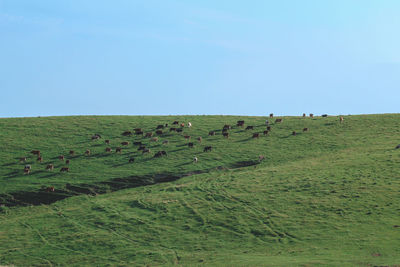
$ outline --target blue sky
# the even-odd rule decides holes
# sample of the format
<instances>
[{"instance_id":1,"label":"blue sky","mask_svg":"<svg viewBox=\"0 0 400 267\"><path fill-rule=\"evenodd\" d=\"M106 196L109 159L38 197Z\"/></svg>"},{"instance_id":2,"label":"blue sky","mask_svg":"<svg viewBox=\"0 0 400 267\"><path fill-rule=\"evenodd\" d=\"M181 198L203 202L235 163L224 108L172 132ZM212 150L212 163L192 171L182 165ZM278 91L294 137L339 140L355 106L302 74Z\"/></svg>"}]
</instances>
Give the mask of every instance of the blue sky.
<instances>
[{"instance_id":1,"label":"blue sky","mask_svg":"<svg viewBox=\"0 0 400 267\"><path fill-rule=\"evenodd\" d=\"M180 0L118 0L114 1L70 0L0 0L0 117L29 116L102 114L106 115L123 114L129 115L216 114L265 115L271 112L282 115L296 115L304 113L322 114L399 113L400 94L400 1L394 0L301 0L258 0L246 1L204 0L200 1Z\"/></svg>"}]
</instances>

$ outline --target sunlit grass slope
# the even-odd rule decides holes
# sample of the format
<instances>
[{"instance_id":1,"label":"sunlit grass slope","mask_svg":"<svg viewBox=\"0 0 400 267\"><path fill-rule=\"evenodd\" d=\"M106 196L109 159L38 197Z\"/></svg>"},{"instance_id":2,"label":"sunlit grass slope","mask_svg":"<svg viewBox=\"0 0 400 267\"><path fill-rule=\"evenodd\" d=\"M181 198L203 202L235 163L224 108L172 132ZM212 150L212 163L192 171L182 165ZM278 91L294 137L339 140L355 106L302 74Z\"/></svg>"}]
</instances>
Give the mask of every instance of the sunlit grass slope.
<instances>
[{"instance_id":1,"label":"sunlit grass slope","mask_svg":"<svg viewBox=\"0 0 400 267\"><path fill-rule=\"evenodd\" d=\"M128 116L28 118L27 119L0 119L0 192L2 204L0 215L0 265L32 266L142 266L180 265L187 266L348 266L400 265L400 149L394 149L400 142L400 115L382 115L346 116L341 124L337 117L320 118L283 117L282 124L271 123L271 131L266 137L261 133L266 129L264 117L198 116L132 117ZM185 127L182 134L168 131L155 143L139 136L123 137L120 133L140 127L146 132L154 131L158 124L171 124L175 120L193 123L192 129ZM21 202L11 202L17 194L41 193L34 196L50 197L62 193L65 198L48 205L31 206ZM234 126L228 139L222 137L221 129L226 124L235 125L237 120L245 120L245 126L254 125L254 131ZM121 154L105 152L104 139L110 139L113 150L123 141L131 142ZM143 155L131 144L135 141L141 141L150 147L152 153ZM61 153L71 160L69 173L60 173L59 168L66 165L57 159ZM34 149L40 149L45 162L39 164L29 152ZM81 195L69 197L67 184L83 189ZM176 178L159 184L157 177L167 174ZM118 186L110 187L107 182L120 179L124 182L119 191ZM32 164L32 174L23 175L24 164ZM154 153L164 149L168 155L161 158L153 158ZM195 147L190 149L183 135L190 135ZM48 163L54 163L57 167L53 172L43 170ZM42 187L55 186L56 192L43 192ZM28 163L19 163L18 158L29 155ZM90 140L95 132L103 137L99 140ZM204 146L213 146L212 152L203 152ZM261 132L259 139L252 139L252 133ZM76 156L68 157L68 150L75 150ZM216 136L207 136L210 130L217 130ZM89 157L83 154L86 149L93 151ZM258 165L258 155L266 156ZM135 163L127 163L130 157L135 157ZM163 140L170 140L168 145L161 145ZM194 155L200 160L193 164ZM202 136L201 144L195 139ZM306 126L310 131L301 132ZM299 132L295 137L291 131Z\"/></svg>"}]
</instances>

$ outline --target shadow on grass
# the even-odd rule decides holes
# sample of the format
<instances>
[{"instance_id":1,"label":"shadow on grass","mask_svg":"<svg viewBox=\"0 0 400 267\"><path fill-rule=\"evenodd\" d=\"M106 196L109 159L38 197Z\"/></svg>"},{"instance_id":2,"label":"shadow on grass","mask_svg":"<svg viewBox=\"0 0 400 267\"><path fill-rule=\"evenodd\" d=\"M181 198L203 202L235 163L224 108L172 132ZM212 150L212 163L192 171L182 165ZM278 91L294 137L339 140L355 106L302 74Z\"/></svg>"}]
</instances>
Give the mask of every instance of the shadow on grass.
<instances>
[{"instance_id":1,"label":"shadow on grass","mask_svg":"<svg viewBox=\"0 0 400 267\"><path fill-rule=\"evenodd\" d=\"M103 194L125 189L174 181L184 177L205 173L217 170L217 171L233 169L257 165L259 161L241 161L227 166L221 166L214 168L202 170L198 170L185 173L175 174L170 173L156 174L152 174L141 176L132 176L121 178L117 178L106 181L89 184L78 184L76 185L66 184L64 188L55 189L55 192L48 192L45 187L37 191L19 191L0 195L0 206L5 205L3 206L11 207L37 205L46 205L51 204L69 197L80 195L94 195ZM192 164L191 162L183 165Z\"/></svg>"}]
</instances>

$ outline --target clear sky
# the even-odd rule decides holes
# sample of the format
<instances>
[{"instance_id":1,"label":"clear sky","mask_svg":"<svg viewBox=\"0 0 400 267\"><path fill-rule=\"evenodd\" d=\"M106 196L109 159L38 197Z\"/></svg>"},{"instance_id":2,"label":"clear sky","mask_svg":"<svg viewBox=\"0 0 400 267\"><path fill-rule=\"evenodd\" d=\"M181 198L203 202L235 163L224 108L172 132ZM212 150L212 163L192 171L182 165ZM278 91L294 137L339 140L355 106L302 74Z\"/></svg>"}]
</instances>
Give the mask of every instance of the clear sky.
<instances>
[{"instance_id":1,"label":"clear sky","mask_svg":"<svg viewBox=\"0 0 400 267\"><path fill-rule=\"evenodd\" d=\"M282 115L296 115L304 113L331 114L400 113L400 0L248 0L112 0L0 0L0 117L26 116L104 114L160 115L177 114L222 114L265 115L271 112Z\"/></svg>"}]
</instances>

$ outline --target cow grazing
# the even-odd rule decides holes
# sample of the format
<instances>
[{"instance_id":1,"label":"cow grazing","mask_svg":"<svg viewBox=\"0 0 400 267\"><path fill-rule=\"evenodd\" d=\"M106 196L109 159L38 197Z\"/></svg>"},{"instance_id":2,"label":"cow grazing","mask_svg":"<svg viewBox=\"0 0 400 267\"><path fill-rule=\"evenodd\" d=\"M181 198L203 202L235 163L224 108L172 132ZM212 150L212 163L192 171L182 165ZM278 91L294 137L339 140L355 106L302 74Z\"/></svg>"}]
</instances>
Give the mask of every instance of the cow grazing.
<instances>
[{"instance_id":1,"label":"cow grazing","mask_svg":"<svg viewBox=\"0 0 400 267\"><path fill-rule=\"evenodd\" d=\"M69 172L69 167L62 167L60 170L60 172Z\"/></svg>"},{"instance_id":2,"label":"cow grazing","mask_svg":"<svg viewBox=\"0 0 400 267\"><path fill-rule=\"evenodd\" d=\"M186 124L182 123L181 122L180 127L184 127L185 125Z\"/></svg>"},{"instance_id":3,"label":"cow grazing","mask_svg":"<svg viewBox=\"0 0 400 267\"><path fill-rule=\"evenodd\" d=\"M212 147L211 146L207 146L203 148L205 149L203 151L205 152L212 151Z\"/></svg>"},{"instance_id":4,"label":"cow grazing","mask_svg":"<svg viewBox=\"0 0 400 267\"><path fill-rule=\"evenodd\" d=\"M156 152L154 156L155 158L160 157L164 156L163 155L161 151L157 151L159 152Z\"/></svg>"},{"instance_id":5,"label":"cow grazing","mask_svg":"<svg viewBox=\"0 0 400 267\"><path fill-rule=\"evenodd\" d=\"M303 132L309 131L308 130L308 128L303 128Z\"/></svg>"},{"instance_id":6,"label":"cow grazing","mask_svg":"<svg viewBox=\"0 0 400 267\"><path fill-rule=\"evenodd\" d=\"M146 146L142 145L140 147L139 145L138 151L143 150L146 148L144 147Z\"/></svg>"},{"instance_id":7,"label":"cow grazing","mask_svg":"<svg viewBox=\"0 0 400 267\"><path fill-rule=\"evenodd\" d=\"M43 158L41 156L37 158L38 163L39 162L43 162Z\"/></svg>"},{"instance_id":8,"label":"cow grazing","mask_svg":"<svg viewBox=\"0 0 400 267\"><path fill-rule=\"evenodd\" d=\"M247 130L253 130L254 128L254 126L248 126L244 129Z\"/></svg>"},{"instance_id":9,"label":"cow grazing","mask_svg":"<svg viewBox=\"0 0 400 267\"><path fill-rule=\"evenodd\" d=\"M107 152L112 152L112 148L108 147L104 150Z\"/></svg>"},{"instance_id":10,"label":"cow grazing","mask_svg":"<svg viewBox=\"0 0 400 267\"><path fill-rule=\"evenodd\" d=\"M189 148L193 148L194 147L194 143L193 142L189 142L188 145Z\"/></svg>"},{"instance_id":11,"label":"cow grazing","mask_svg":"<svg viewBox=\"0 0 400 267\"><path fill-rule=\"evenodd\" d=\"M123 146L125 146L129 145L129 142L128 141L123 141L125 142L121 142L122 147Z\"/></svg>"},{"instance_id":12,"label":"cow grazing","mask_svg":"<svg viewBox=\"0 0 400 267\"><path fill-rule=\"evenodd\" d=\"M277 119L276 118L275 123L280 123L284 120L282 119Z\"/></svg>"},{"instance_id":13,"label":"cow grazing","mask_svg":"<svg viewBox=\"0 0 400 267\"><path fill-rule=\"evenodd\" d=\"M223 128L224 129L230 130L231 128L231 126L229 125L224 125Z\"/></svg>"},{"instance_id":14,"label":"cow grazing","mask_svg":"<svg viewBox=\"0 0 400 267\"><path fill-rule=\"evenodd\" d=\"M93 140L97 140L101 138L97 135L94 135L90 138Z\"/></svg>"},{"instance_id":15,"label":"cow grazing","mask_svg":"<svg viewBox=\"0 0 400 267\"><path fill-rule=\"evenodd\" d=\"M244 126L244 122L245 124L244 120L241 120L237 121L237 126L240 127Z\"/></svg>"},{"instance_id":16,"label":"cow grazing","mask_svg":"<svg viewBox=\"0 0 400 267\"><path fill-rule=\"evenodd\" d=\"M52 187L47 187L46 190L46 192L54 192L55 190L54 186L50 186Z\"/></svg>"},{"instance_id":17,"label":"cow grazing","mask_svg":"<svg viewBox=\"0 0 400 267\"><path fill-rule=\"evenodd\" d=\"M144 137L149 138L153 136L153 133L151 132L149 132L144 135L146 136Z\"/></svg>"},{"instance_id":18,"label":"cow grazing","mask_svg":"<svg viewBox=\"0 0 400 267\"><path fill-rule=\"evenodd\" d=\"M168 127L168 123L167 124L166 122L165 127Z\"/></svg>"},{"instance_id":19,"label":"cow grazing","mask_svg":"<svg viewBox=\"0 0 400 267\"><path fill-rule=\"evenodd\" d=\"M30 152L34 155L40 156L40 150L33 150Z\"/></svg>"},{"instance_id":20,"label":"cow grazing","mask_svg":"<svg viewBox=\"0 0 400 267\"><path fill-rule=\"evenodd\" d=\"M223 135L223 137L228 138L229 138L229 133L228 132L224 132Z\"/></svg>"},{"instance_id":21,"label":"cow grazing","mask_svg":"<svg viewBox=\"0 0 400 267\"><path fill-rule=\"evenodd\" d=\"M171 124L176 125L180 124L179 123L178 121L175 121Z\"/></svg>"},{"instance_id":22,"label":"cow grazing","mask_svg":"<svg viewBox=\"0 0 400 267\"><path fill-rule=\"evenodd\" d=\"M134 131L137 132L141 132L142 130L142 128L135 128Z\"/></svg>"},{"instance_id":23,"label":"cow grazing","mask_svg":"<svg viewBox=\"0 0 400 267\"><path fill-rule=\"evenodd\" d=\"M138 141L137 141L132 144L134 145L142 145L142 142Z\"/></svg>"},{"instance_id":24,"label":"cow grazing","mask_svg":"<svg viewBox=\"0 0 400 267\"><path fill-rule=\"evenodd\" d=\"M20 162L26 162L27 161L27 157L22 157L18 160L20 160Z\"/></svg>"},{"instance_id":25,"label":"cow grazing","mask_svg":"<svg viewBox=\"0 0 400 267\"><path fill-rule=\"evenodd\" d=\"M313 114L309 114L310 119L311 118L314 118L314 115Z\"/></svg>"},{"instance_id":26,"label":"cow grazing","mask_svg":"<svg viewBox=\"0 0 400 267\"><path fill-rule=\"evenodd\" d=\"M202 141L202 137L198 137L197 139L199 142L200 144Z\"/></svg>"},{"instance_id":27,"label":"cow grazing","mask_svg":"<svg viewBox=\"0 0 400 267\"><path fill-rule=\"evenodd\" d=\"M252 138L259 138L259 133L254 133L252 136Z\"/></svg>"},{"instance_id":28,"label":"cow grazing","mask_svg":"<svg viewBox=\"0 0 400 267\"><path fill-rule=\"evenodd\" d=\"M145 133L142 131L138 131L134 133L137 135L143 135Z\"/></svg>"},{"instance_id":29,"label":"cow grazing","mask_svg":"<svg viewBox=\"0 0 400 267\"><path fill-rule=\"evenodd\" d=\"M28 169L24 168L24 174L30 174L31 170L32 169Z\"/></svg>"},{"instance_id":30,"label":"cow grazing","mask_svg":"<svg viewBox=\"0 0 400 267\"><path fill-rule=\"evenodd\" d=\"M224 128L223 130L222 128L222 133L227 133L228 131L228 129Z\"/></svg>"},{"instance_id":31,"label":"cow grazing","mask_svg":"<svg viewBox=\"0 0 400 267\"><path fill-rule=\"evenodd\" d=\"M210 136L214 136L216 134L215 131L209 131L208 135Z\"/></svg>"},{"instance_id":32,"label":"cow grazing","mask_svg":"<svg viewBox=\"0 0 400 267\"><path fill-rule=\"evenodd\" d=\"M133 163L135 160L132 156L129 160L129 163Z\"/></svg>"},{"instance_id":33,"label":"cow grazing","mask_svg":"<svg viewBox=\"0 0 400 267\"><path fill-rule=\"evenodd\" d=\"M85 153L85 155L89 156L91 153L91 151L90 150L86 150Z\"/></svg>"},{"instance_id":34,"label":"cow grazing","mask_svg":"<svg viewBox=\"0 0 400 267\"><path fill-rule=\"evenodd\" d=\"M64 161L65 157L62 155L61 155L57 158L60 160Z\"/></svg>"},{"instance_id":35,"label":"cow grazing","mask_svg":"<svg viewBox=\"0 0 400 267\"><path fill-rule=\"evenodd\" d=\"M74 156L75 155L75 151L71 150L69 151L69 155Z\"/></svg>"},{"instance_id":36,"label":"cow grazing","mask_svg":"<svg viewBox=\"0 0 400 267\"><path fill-rule=\"evenodd\" d=\"M268 135L269 133L268 129L267 131L266 129L263 133L264 135Z\"/></svg>"},{"instance_id":37,"label":"cow grazing","mask_svg":"<svg viewBox=\"0 0 400 267\"><path fill-rule=\"evenodd\" d=\"M169 131L172 132L170 131L175 131L175 133L177 129L175 128L170 128Z\"/></svg>"},{"instance_id":38,"label":"cow grazing","mask_svg":"<svg viewBox=\"0 0 400 267\"><path fill-rule=\"evenodd\" d=\"M185 135L184 138L190 140L191 136Z\"/></svg>"},{"instance_id":39,"label":"cow grazing","mask_svg":"<svg viewBox=\"0 0 400 267\"><path fill-rule=\"evenodd\" d=\"M122 136L131 136L132 134L132 132L130 131L126 131L122 133ZM136 131L136 133L137 133L137 132Z\"/></svg>"},{"instance_id":40,"label":"cow grazing","mask_svg":"<svg viewBox=\"0 0 400 267\"><path fill-rule=\"evenodd\" d=\"M66 164L70 164L70 160L66 160L65 164L66 162Z\"/></svg>"},{"instance_id":41,"label":"cow grazing","mask_svg":"<svg viewBox=\"0 0 400 267\"><path fill-rule=\"evenodd\" d=\"M324 114L320 116L324 117L328 117L328 115L326 114Z\"/></svg>"},{"instance_id":42,"label":"cow grazing","mask_svg":"<svg viewBox=\"0 0 400 267\"><path fill-rule=\"evenodd\" d=\"M306 114L304 112L302 116L304 119L306 116Z\"/></svg>"},{"instance_id":43,"label":"cow grazing","mask_svg":"<svg viewBox=\"0 0 400 267\"><path fill-rule=\"evenodd\" d=\"M296 136L297 134L294 130L292 133L293 136Z\"/></svg>"},{"instance_id":44,"label":"cow grazing","mask_svg":"<svg viewBox=\"0 0 400 267\"><path fill-rule=\"evenodd\" d=\"M159 140L158 137L153 137L153 139L152 137L150 141L153 142L157 142Z\"/></svg>"},{"instance_id":45,"label":"cow grazing","mask_svg":"<svg viewBox=\"0 0 400 267\"><path fill-rule=\"evenodd\" d=\"M162 125L159 125L155 128L158 129L162 129L166 126Z\"/></svg>"},{"instance_id":46,"label":"cow grazing","mask_svg":"<svg viewBox=\"0 0 400 267\"><path fill-rule=\"evenodd\" d=\"M122 148L118 147L116 149L116 153L122 153Z\"/></svg>"},{"instance_id":47,"label":"cow grazing","mask_svg":"<svg viewBox=\"0 0 400 267\"><path fill-rule=\"evenodd\" d=\"M165 140L161 143L164 144L169 144L169 141L167 140Z\"/></svg>"},{"instance_id":48,"label":"cow grazing","mask_svg":"<svg viewBox=\"0 0 400 267\"><path fill-rule=\"evenodd\" d=\"M46 166L46 170L50 170L50 171L54 170L54 165L53 164L49 164Z\"/></svg>"},{"instance_id":49,"label":"cow grazing","mask_svg":"<svg viewBox=\"0 0 400 267\"><path fill-rule=\"evenodd\" d=\"M143 148L142 154L146 153L150 153L150 149L145 148L144 150Z\"/></svg>"},{"instance_id":50,"label":"cow grazing","mask_svg":"<svg viewBox=\"0 0 400 267\"><path fill-rule=\"evenodd\" d=\"M163 133L163 131L161 130L157 130L155 133L158 135L162 135Z\"/></svg>"},{"instance_id":51,"label":"cow grazing","mask_svg":"<svg viewBox=\"0 0 400 267\"><path fill-rule=\"evenodd\" d=\"M191 122L188 122L187 126L189 127L187 128L191 128L192 126Z\"/></svg>"},{"instance_id":52,"label":"cow grazing","mask_svg":"<svg viewBox=\"0 0 400 267\"><path fill-rule=\"evenodd\" d=\"M340 119L340 123L342 123L344 120L343 116L340 116L339 121Z\"/></svg>"},{"instance_id":53,"label":"cow grazing","mask_svg":"<svg viewBox=\"0 0 400 267\"><path fill-rule=\"evenodd\" d=\"M110 144L110 140L105 140L105 144L109 145Z\"/></svg>"},{"instance_id":54,"label":"cow grazing","mask_svg":"<svg viewBox=\"0 0 400 267\"><path fill-rule=\"evenodd\" d=\"M195 156L193 159L194 163L197 163L198 162L198 158Z\"/></svg>"},{"instance_id":55,"label":"cow grazing","mask_svg":"<svg viewBox=\"0 0 400 267\"><path fill-rule=\"evenodd\" d=\"M24 169L31 169L31 165L26 165L25 164Z\"/></svg>"},{"instance_id":56,"label":"cow grazing","mask_svg":"<svg viewBox=\"0 0 400 267\"><path fill-rule=\"evenodd\" d=\"M273 118L274 114L272 113L268 116L271 118Z\"/></svg>"},{"instance_id":57,"label":"cow grazing","mask_svg":"<svg viewBox=\"0 0 400 267\"><path fill-rule=\"evenodd\" d=\"M396 146L395 149L400 149L400 144Z\"/></svg>"},{"instance_id":58,"label":"cow grazing","mask_svg":"<svg viewBox=\"0 0 400 267\"><path fill-rule=\"evenodd\" d=\"M182 132L184 130L182 128L178 128L177 130L176 128L176 132Z\"/></svg>"}]
</instances>

